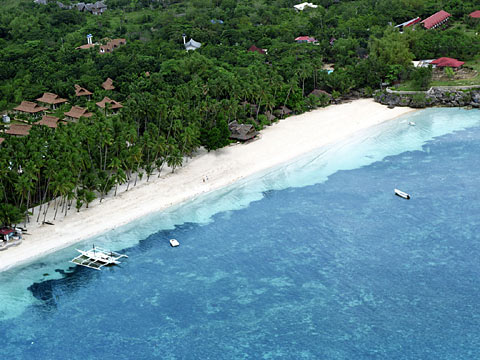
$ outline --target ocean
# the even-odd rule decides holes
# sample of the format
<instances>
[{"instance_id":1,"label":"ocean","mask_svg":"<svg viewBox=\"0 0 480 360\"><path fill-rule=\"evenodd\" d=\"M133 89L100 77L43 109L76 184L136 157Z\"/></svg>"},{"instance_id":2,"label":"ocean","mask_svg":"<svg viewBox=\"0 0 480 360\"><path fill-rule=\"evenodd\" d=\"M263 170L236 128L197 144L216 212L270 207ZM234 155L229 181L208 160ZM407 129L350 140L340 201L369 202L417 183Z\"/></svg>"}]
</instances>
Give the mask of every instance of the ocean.
<instances>
[{"instance_id":1,"label":"ocean","mask_svg":"<svg viewBox=\"0 0 480 360\"><path fill-rule=\"evenodd\" d=\"M30 265L0 273L0 359L411 359L480 359L480 195L478 189L480 174L480 111L448 108L422 110L364 131L358 135L184 204L150 216L41 259ZM75 266L68 261L75 256L75 248L89 248L93 243L129 255L120 265L99 271ZM411 201L394 196L394 187L411 194ZM167 240L177 238L181 246L172 249Z\"/></svg>"}]
</instances>

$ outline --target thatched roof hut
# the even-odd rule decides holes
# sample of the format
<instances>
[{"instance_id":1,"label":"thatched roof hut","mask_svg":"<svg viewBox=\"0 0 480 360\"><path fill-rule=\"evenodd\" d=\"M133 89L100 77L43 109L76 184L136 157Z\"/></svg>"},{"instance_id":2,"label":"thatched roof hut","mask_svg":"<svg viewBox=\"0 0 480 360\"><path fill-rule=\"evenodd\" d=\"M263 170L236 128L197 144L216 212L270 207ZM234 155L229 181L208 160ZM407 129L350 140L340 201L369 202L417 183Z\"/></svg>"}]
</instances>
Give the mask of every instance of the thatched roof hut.
<instances>
[{"instance_id":1,"label":"thatched roof hut","mask_svg":"<svg viewBox=\"0 0 480 360\"><path fill-rule=\"evenodd\" d=\"M236 121L232 121L234 122L229 123L229 129L231 133L230 138L236 140L242 141L246 141L251 139L255 137L257 134L257 132L252 124L240 124Z\"/></svg>"}]
</instances>

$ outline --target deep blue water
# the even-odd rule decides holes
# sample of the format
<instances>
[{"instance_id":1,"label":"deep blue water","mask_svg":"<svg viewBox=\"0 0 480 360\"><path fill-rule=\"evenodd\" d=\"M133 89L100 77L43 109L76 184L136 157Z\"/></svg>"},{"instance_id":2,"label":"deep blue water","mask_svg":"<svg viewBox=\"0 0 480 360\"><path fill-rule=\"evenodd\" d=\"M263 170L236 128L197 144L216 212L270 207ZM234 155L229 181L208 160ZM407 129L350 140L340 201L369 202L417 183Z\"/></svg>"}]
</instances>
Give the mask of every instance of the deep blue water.
<instances>
[{"instance_id":1,"label":"deep blue water","mask_svg":"<svg viewBox=\"0 0 480 360\"><path fill-rule=\"evenodd\" d=\"M480 197L478 190L480 171L480 112L455 109L431 109L412 115L418 126L410 128L404 120L382 125L378 129L230 188L100 237L94 241L120 243L129 257L120 266L97 271L68 265L67 261L74 256L74 249L68 249L29 266L1 274L0 359L416 359L480 359ZM392 195L395 187L411 193L409 202ZM181 246L172 250L167 243L171 237L179 239Z\"/></svg>"}]
</instances>

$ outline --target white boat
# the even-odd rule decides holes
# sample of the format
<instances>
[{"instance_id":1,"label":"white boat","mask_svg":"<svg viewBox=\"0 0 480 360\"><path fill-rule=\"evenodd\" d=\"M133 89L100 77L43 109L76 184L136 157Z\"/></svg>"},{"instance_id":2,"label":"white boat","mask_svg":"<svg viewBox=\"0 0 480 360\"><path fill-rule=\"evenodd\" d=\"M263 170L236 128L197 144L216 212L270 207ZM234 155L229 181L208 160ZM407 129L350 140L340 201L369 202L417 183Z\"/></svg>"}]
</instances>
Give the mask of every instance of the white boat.
<instances>
[{"instance_id":1,"label":"white boat","mask_svg":"<svg viewBox=\"0 0 480 360\"><path fill-rule=\"evenodd\" d=\"M83 250L75 249L81 254L70 261L73 263L83 266L99 270L104 266L117 264L121 264L120 263L119 259L124 257L127 258L127 255L111 251L106 250L98 247L93 246L92 250Z\"/></svg>"},{"instance_id":2,"label":"white boat","mask_svg":"<svg viewBox=\"0 0 480 360\"><path fill-rule=\"evenodd\" d=\"M18 228L14 228L4 227L0 229L0 251L7 249L12 246L16 246L20 244L22 241L22 230Z\"/></svg>"},{"instance_id":3,"label":"white boat","mask_svg":"<svg viewBox=\"0 0 480 360\"><path fill-rule=\"evenodd\" d=\"M169 241L171 246L174 247L178 247L180 245L178 241L175 239L170 239Z\"/></svg>"},{"instance_id":4,"label":"white boat","mask_svg":"<svg viewBox=\"0 0 480 360\"><path fill-rule=\"evenodd\" d=\"M394 191L395 195L396 195L405 199L410 199L410 195L409 194L402 191L398 189L394 189Z\"/></svg>"},{"instance_id":5,"label":"white boat","mask_svg":"<svg viewBox=\"0 0 480 360\"><path fill-rule=\"evenodd\" d=\"M416 123L412 121L411 121L407 124L411 126L416 126Z\"/></svg>"}]
</instances>

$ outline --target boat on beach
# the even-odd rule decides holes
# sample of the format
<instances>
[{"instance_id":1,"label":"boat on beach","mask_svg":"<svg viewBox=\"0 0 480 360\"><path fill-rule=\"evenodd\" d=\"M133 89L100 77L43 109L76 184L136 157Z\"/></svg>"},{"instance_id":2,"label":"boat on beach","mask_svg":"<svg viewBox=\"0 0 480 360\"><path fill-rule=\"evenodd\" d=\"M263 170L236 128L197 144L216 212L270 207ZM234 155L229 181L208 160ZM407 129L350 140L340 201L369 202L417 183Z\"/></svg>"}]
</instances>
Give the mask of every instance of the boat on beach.
<instances>
[{"instance_id":1,"label":"boat on beach","mask_svg":"<svg viewBox=\"0 0 480 360\"><path fill-rule=\"evenodd\" d=\"M394 191L395 195L405 199L410 199L410 195L409 194L398 189L394 189Z\"/></svg>"},{"instance_id":2,"label":"boat on beach","mask_svg":"<svg viewBox=\"0 0 480 360\"><path fill-rule=\"evenodd\" d=\"M0 251L5 250L12 246L16 246L22 243L22 230L18 228L17 228L4 227L0 229Z\"/></svg>"},{"instance_id":3,"label":"boat on beach","mask_svg":"<svg viewBox=\"0 0 480 360\"><path fill-rule=\"evenodd\" d=\"M124 257L127 258L127 255L111 251L105 250L105 249L93 246L93 248L89 250L83 250L75 249L81 254L71 260L72 263L94 269L99 270L104 266L121 264L120 263L119 259Z\"/></svg>"}]
</instances>

